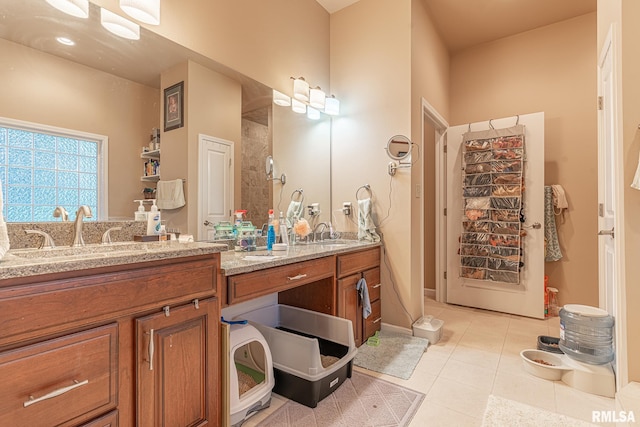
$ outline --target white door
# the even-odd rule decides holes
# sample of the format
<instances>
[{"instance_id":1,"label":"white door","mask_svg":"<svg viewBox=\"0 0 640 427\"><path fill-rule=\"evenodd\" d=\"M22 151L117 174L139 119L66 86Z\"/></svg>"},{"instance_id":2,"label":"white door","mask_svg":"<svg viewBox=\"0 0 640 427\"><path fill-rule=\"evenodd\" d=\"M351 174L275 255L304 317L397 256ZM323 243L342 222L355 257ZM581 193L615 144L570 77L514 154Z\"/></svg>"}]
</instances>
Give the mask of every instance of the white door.
<instances>
[{"instance_id":1,"label":"white door","mask_svg":"<svg viewBox=\"0 0 640 427\"><path fill-rule=\"evenodd\" d=\"M519 124L525 125L525 148L523 205L525 218L524 229L527 233L523 240L523 251L522 260L525 266L521 269L519 284L512 284L460 277L459 239L462 234L462 224L464 213L463 198L462 147L463 134L469 130L469 125L450 127L447 133L447 265L447 302L449 303L544 319L544 113L534 113L519 116ZM516 117L500 119L491 119L491 125L496 129L511 127L516 123ZM489 130L489 122L473 123L471 131ZM534 228L534 224L539 224L541 228Z\"/></svg>"},{"instance_id":2,"label":"white door","mask_svg":"<svg viewBox=\"0 0 640 427\"><path fill-rule=\"evenodd\" d=\"M198 240L212 240L215 232L213 225L221 221L229 221L232 213L233 193L234 189L233 174L234 149L233 142L200 134L199 139L199 177Z\"/></svg>"},{"instance_id":3,"label":"white door","mask_svg":"<svg viewBox=\"0 0 640 427\"><path fill-rule=\"evenodd\" d=\"M626 338L626 321L624 299L624 275L620 274L622 259L617 258L617 248L622 244L623 232L622 209L617 209L622 203L622 195L619 172L623 170L617 144L617 118L616 76L614 70L615 46L610 31L604 44L599 60L599 97L598 176L598 213L599 239L598 243L599 265L599 305L615 318L615 337L616 357L614 362L618 389L627 383Z\"/></svg>"}]
</instances>

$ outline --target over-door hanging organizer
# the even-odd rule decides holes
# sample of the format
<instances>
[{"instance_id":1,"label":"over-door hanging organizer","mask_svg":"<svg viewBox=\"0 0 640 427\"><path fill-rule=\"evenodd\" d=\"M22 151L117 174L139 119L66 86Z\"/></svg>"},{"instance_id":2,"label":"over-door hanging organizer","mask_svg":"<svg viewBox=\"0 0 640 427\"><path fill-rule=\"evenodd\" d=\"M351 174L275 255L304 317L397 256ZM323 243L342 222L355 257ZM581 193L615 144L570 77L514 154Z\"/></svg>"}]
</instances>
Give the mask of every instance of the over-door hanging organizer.
<instances>
[{"instance_id":1,"label":"over-door hanging organizer","mask_svg":"<svg viewBox=\"0 0 640 427\"><path fill-rule=\"evenodd\" d=\"M463 135L462 182L463 209L462 230L460 241L460 277L465 278L515 284L519 284L522 255L522 224L524 220L522 213L523 174L525 155L524 133L525 127L516 123L513 127L495 130L489 121L491 130L468 132Z\"/></svg>"}]
</instances>

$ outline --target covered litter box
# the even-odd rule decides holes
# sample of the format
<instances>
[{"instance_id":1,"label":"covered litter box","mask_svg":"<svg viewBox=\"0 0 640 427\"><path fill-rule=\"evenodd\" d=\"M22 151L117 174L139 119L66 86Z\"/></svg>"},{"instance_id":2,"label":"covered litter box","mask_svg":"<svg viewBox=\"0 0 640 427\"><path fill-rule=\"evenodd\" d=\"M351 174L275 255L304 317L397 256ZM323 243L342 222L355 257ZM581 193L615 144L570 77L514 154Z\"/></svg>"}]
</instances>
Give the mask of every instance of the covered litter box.
<instances>
[{"instance_id":1,"label":"covered litter box","mask_svg":"<svg viewBox=\"0 0 640 427\"><path fill-rule=\"evenodd\" d=\"M274 385L273 365L269 346L261 333L254 327L248 324L232 324L230 330L230 400L231 426L240 426L248 418L258 411L270 406L272 389Z\"/></svg>"},{"instance_id":2,"label":"covered litter box","mask_svg":"<svg viewBox=\"0 0 640 427\"><path fill-rule=\"evenodd\" d=\"M274 392L311 408L315 408L319 402L330 394L352 374L353 359L357 351L354 340L351 321L325 314L280 304L276 304L240 315L236 319L246 319L264 336L271 350L275 379Z\"/></svg>"}]
</instances>

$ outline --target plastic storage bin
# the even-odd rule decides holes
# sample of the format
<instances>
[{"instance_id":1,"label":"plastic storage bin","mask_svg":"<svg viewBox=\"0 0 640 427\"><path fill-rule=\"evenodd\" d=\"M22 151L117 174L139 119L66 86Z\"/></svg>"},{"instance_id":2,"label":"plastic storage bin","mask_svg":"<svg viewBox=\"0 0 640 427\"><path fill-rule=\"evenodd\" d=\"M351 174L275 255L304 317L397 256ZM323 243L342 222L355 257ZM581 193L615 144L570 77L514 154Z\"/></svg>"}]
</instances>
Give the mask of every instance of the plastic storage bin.
<instances>
[{"instance_id":1,"label":"plastic storage bin","mask_svg":"<svg viewBox=\"0 0 640 427\"><path fill-rule=\"evenodd\" d=\"M246 319L263 334L271 350L275 380L273 392L314 409L319 402L330 394L352 374L353 359L357 351L354 340L351 321L333 316L285 305L276 304L240 315L236 319Z\"/></svg>"},{"instance_id":2,"label":"plastic storage bin","mask_svg":"<svg viewBox=\"0 0 640 427\"><path fill-rule=\"evenodd\" d=\"M604 310L589 306L575 305L565 305L560 311L560 339L559 346L562 351L574 360L591 364L604 364L612 361L614 357L613 344L613 333L614 319Z\"/></svg>"},{"instance_id":3,"label":"plastic storage bin","mask_svg":"<svg viewBox=\"0 0 640 427\"><path fill-rule=\"evenodd\" d=\"M413 334L414 336L428 339L430 345L432 345L437 343L442 337L444 321L439 319L435 319L430 314L429 316L423 317L419 319L412 325L413 329Z\"/></svg>"},{"instance_id":4,"label":"plastic storage bin","mask_svg":"<svg viewBox=\"0 0 640 427\"><path fill-rule=\"evenodd\" d=\"M240 325L231 325L230 332L230 414L231 427L242 425L245 420L257 412L270 406L271 400L271 393L275 382L271 355L269 347L262 334L254 327L248 324Z\"/></svg>"}]
</instances>

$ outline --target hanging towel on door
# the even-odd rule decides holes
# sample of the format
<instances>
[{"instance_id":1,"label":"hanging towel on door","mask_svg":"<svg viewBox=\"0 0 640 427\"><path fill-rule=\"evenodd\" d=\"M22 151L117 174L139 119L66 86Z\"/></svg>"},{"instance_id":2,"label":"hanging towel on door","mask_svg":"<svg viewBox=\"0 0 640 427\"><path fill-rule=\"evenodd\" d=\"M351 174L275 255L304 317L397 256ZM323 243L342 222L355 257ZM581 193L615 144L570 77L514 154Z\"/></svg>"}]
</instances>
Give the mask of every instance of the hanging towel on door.
<instances>
[{"instance_id":1,"label":"hanging towel on door","mask_svg":"<svg viewBox=\"0 0 640 427\"><path fill-rule=\"evenodd\" d=\"M553 201L554 211L555 215L560 217L564 223L564 214L568 207L568 201L567 201L564 189L561 185L557 184L551 186L553 194Z\"/></svg>"},{"instance_id":2,"label":"hanging towel on door","mask_svg":"<svg viewBox=\"0 0 640 427\"><path fill-rule=\"evenodd\" d=\"M183 187L183 183L182 179L175 179L177 180L165 181L158 181L157 184L156 204L159 209L176 209L185 205L185 201Z\"/></svg>"},{"instance_id":3,"label":"hanging towel on door","mask_svg":"<svg viewBox=\"0 0 640 427\"><path fill-rule=\"evenodd\" d=\"M370 198L358 200L358 239L373 242L377 242L381 240L375 229L375 225L372 216L372 204Z\"/></svg>"},{"instance_id":4,"label":"hanging towel on door","mask_svg":"<svg viewBox=\"0 0 640 427\"><path fill-rule=\"evenodd\" d=\"M363 277L357 282L356 289L359 293L362 302L363 308L363 319L367 319L371 313L371 304L366 281Z\"/></svg>"},{"instance_id":5,"label":"hanging towel on door","mask_svg":"<svg viewBox=\"0 0 640 427\"><path fill-rule=\"evenodd\" d=\"M555 218L553 198L553 190L551 186L544 186L545 229L544 227L545 235L545 261L551 262L560 260L563 256L560 248L556 225Z\"/></svg>"}]
</instances>

